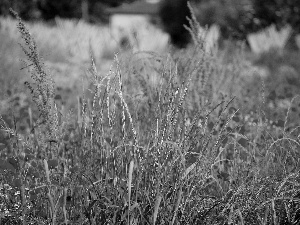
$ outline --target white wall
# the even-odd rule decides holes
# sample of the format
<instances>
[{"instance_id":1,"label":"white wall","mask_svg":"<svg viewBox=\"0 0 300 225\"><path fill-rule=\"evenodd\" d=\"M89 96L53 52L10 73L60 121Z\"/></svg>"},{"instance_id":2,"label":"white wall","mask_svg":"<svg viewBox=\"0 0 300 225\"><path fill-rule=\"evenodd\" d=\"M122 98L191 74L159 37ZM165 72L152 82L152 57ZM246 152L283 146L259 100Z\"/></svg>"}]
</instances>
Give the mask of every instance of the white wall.
<instances>
[{"instance_id":1,"label":"white wall","mask_svg":"<svg viewBox=\"0 0 300 225\"><path fill-rule=\"evenodd\" d=\"M119 42L121 38L125 36L129 39L130 43L133 47L133 51L159 51L164 49L167 45L169 40L169 36L161 30L153 25L149 23L149 16L145 15L128 15L116 14L111 16L110 21L110 27L112 38L117 42Z\"/></svg>"}]
</instances>

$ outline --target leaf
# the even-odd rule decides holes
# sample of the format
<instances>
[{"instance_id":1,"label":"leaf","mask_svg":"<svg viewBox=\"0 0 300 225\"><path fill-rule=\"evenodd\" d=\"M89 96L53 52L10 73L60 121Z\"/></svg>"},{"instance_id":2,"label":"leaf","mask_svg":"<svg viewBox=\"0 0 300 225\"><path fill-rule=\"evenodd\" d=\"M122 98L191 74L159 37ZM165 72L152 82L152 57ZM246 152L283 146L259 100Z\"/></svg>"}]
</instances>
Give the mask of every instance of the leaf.
<instances>
[{"instance_id":1,"label":"leaf","mask_svg":"<svg viewBox=\"0 0 300 225\"><path fill-rule=\"evenodd\" d=\"M248 140L244 138L241 138L241 140L240 138L238 142L242 147L246 148L248 144Z\"/></svg>"},{"instance_id":2,"label":"leaf","mask_svg":"<svg viewBox=\"0 0 300 225\"><path fill-rule=\"evenodd\" d=\"M5 160L1 159L0 160L0 169L3 170L9 170L15 172L15 170L14 166Z\"/></svg>"},{"instance_id":3,"label":"leaf","mask_svg":"<svg viewBox=\"0 0 300 225\"><path fill-rule=\"evenodd\" d=\"M246 126L242 126L239 131L240 134L244 135L246 130L245 127Z\"/></svg>"},{"instance_id":4,"label":"leaf","mask_svg":"<svg viewBox=\"0 0 300 225\"><path fill-rule=\"evenodd\" d=\"M237 116L235 116L231 119L234 121L238 123L239 121L240 123L240 118Z\"/></svg>"},{"instance_id":5,"label":"leaf","mask_svg":"<svg viewBox=\"0 0 300 225\"><path fill-rule=\"evenodd\" d=\"M222 139L222 144L225 145L226 145L228 141L228 137L227 136Z\"/></svg>"}]
</instances>

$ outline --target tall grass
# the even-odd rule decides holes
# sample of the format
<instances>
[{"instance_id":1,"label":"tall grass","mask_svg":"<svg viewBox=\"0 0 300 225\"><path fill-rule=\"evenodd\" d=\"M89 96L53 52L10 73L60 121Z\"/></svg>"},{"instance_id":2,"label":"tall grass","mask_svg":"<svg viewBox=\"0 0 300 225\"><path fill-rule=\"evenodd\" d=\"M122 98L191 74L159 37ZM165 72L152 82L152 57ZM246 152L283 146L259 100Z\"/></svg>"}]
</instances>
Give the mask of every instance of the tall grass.
<instances>
[{"instance_id":1,"label":"tall grass","mask_svg":"<svg viewBox=\"0 0 300 225\"><path fill-rule=\"evenodd\" d=\"M89 61L89 52L88 50L90 46L94 49L95 58L100 59L106 47L111 49L112 53L117 45L116 41L112 41L111 35L108 27L102 27L90 25L79 20L63 20L56 17L55 25L47 24L40 22L33 22L27 25L35 39L38 45L40 45L40 52L42 52L47 60L53 62L68 62L81 63ZM1 30L6 32L6 33L12 40L19 41L19 37L15 35L17 32L14 19L9 17L5 18L1 17Z\"/></svg>"},{"instance_id":2,"label":"tall grass","mask_svg":"<svg viewBox=\"0 0 300 225\"><path fill-rule=\"evenodd\" d=\"M30 116L30 132L24 135L19 133L16 119L11 127L2 119L2 137L0 166L1 172L1 200L0 223L41 224L285 224L297 224L299 220L299 148L297 128L287 132L285 124L274 136L261 110L247 118L237 107L238 97L234 98L239 73L244 69L241 61L236 58L229 68L217 57L218 51L206 51L204 41L195 29L198 25L193 17L190 21L190 29L195 41L194 45L178 54L174 53L164 56L146 53L137 53L145 56L136 61L129 61L116 54L111 69L107 75L99 74L93 57L91 56L89 73L91 81L92 99L85 96L79 97L77 114L65 112L55 101L55 83L45 68L34 39L21 19L14 13L18 21L18 29L25 43L22 48L28 60L27 67L31 75L31 81L26 82L31 97L39 112L37 120ZM148 83L149 76L155 76L152 85Z\"/></svg>"}]
</instances>

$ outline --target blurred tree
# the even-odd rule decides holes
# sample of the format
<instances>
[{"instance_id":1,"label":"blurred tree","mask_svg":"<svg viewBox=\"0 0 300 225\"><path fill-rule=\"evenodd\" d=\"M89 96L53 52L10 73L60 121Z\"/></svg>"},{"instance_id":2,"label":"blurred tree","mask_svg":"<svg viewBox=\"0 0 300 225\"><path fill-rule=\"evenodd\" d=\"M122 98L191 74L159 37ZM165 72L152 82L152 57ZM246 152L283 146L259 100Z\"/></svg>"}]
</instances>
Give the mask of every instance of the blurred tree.
<instances>
[{"instance_id":1,"label":"blurred tree","mask_svg":"<svg viewBox=\"0 0 300 225\"><path fill-rule=\"evenodd\" d=\"M171 42L176 46L180 48L184 47L187 45L191 38L189 32L185 29L183 25L188 25L188 22L186 18L187 16L190 17L190 12L187 5L187 0L163 0L161 3L159 12L159 16L161 20L163 28L170 36L171 38Z\"/></svg>"},{"instance_id":2,"label":"blurred tree","mask_svg":"<svg viewBox=\"0 0 300 225\"><path fill-rule=\"evenodd\" d=\"M47 20L55 18L57 16L64 18L71 18L76 17L74 18L79 18L82 16L81 5L81 0L39 0L38 3L38 7L42 14L42 17Z\"/></svg>"},{"instance_id":3,"label":"blurred tree","mask_svg":"<svg viewBox=\"0 0 300 225\"><path fill-rule=\"evenodd\" d=\"M271 24L275 24L279 29L287 24L291 25L296 33L300 33L300 0L195 0L198 12L197 14L197 18L201 25L211 25L215 23L219 25L221 29L222 35L226 38L244 39L250 33L255 32L271 25Z\"/></svg>"},{"instance_id":4,"label":"blurred tree","mask_svg":"<svg viewBox=\"0 0 300 225\"><path fill-rule=\"evenodd\" d=\"M219 25L223 37L227 38L244 39L249 31L255 30L257 25L253 22L254 12L252 4L252 0L191 0L198 22L203 26L215 24ZM186 16L190 17L190 13L187 4L187 0L163 0L159 14L165 31L170 34L172 43L179 47L185 47L190 40L190 35L183 26L183 24L187 24Z\"/></svg>"},{"instance_id":5,"label":"blurred tree","mask_svg":"<svg viewBox=\"0 0 300 225\"><path fill-rule=\"evenodd\" d=\"M107 22L108 19L104 12L105 7L115 7L125 2L132 2L136 0L39 0L39 8L42 12L43 18L47 20L55 18L57 16L64 18L82 18L90 22Z\"/></svg>"},{"instance_id":6,"label":"blurred tree","mask_svg":"<svg viewBox=\"0 0 300 225\"><path fill-rule=\"evenodd\" d=\"M253 15L254 13L251 0L201 0L203 1L196 0L197 10L197 19L202 26L210 25L215 24L219 25L223 37L227 38L231 38L244 39L249 30L253 30L255 25L253 22Z\"/></svg>"},{"instance_id":7,"label":"blurred tree","mask_svg":"<svg viewBox=\"0 0 300 225\"><path fill-rule=\"evenodd\" d=\"M239 39L244 39L248 33L254 32L270 25L275 24L279 28L287 24L291 25L296 33L300 33L300 0L189 0L196 4L197 18L201 25L210 25L214 23L218 24L224 37L231 37ZM58 16L65 18L84 18L91 22L107 22L108 18L104 12L105 7L115 7L125 2L129 3L142 0L0 0L0 15L9 15L9 8L13 8L25 20L39 19L42 18L46 20L52 19ZM159 14L165 31L170 34L172 42L179 47L183 47L189 42L190 38L189 33L183 28L183 24L187 24L186 16L189 16L189 10L187 6L187 0L162 0Z\"/></svg>"},{"instance_id":8,"label":"blurred tree","mask_svg":"<svg viewBox=\"0 0 300 225\"><path fill-rule=\"evenodd\" d=\"M11 8L18 12L22 19L26 20L39 19L51 20L57 16L64 18L84 18L88 21L96 22L108 20L104 13L105 7L115 7L125 2L132 2L136 0L0 0L0 14L5 16L9 15L9 8Z\"/></svg>"},{"instance_id":9,"label":"blurred tree","mask_svg":"<svg viewBox=\"0 0 300 225\"><path fill-rule=\"evenodd\" d=\"M279 28L288 24L292 26L296 33L300 33L300 0L262 0L264 1L258 0L253 0L253 4L255 13L255 17L258 25L261 29L262 28L266 27L272 24L274 24Z\"/></svg>"},{"instance_id":10,"label":"blurred tree","mask_svg":"<svg viewBox=\"0 0 300 225\"><path fill-rule=\"evenodd\" d=\"M9 8L11 8L17 12L24 20L36 19L40 17L40 13L37 7L37 1L39 0L28 0L24 1L16 0L0 0L0 15L2 15L6 16L10 14L9 12Z\"/></svg>"}]
</instances>

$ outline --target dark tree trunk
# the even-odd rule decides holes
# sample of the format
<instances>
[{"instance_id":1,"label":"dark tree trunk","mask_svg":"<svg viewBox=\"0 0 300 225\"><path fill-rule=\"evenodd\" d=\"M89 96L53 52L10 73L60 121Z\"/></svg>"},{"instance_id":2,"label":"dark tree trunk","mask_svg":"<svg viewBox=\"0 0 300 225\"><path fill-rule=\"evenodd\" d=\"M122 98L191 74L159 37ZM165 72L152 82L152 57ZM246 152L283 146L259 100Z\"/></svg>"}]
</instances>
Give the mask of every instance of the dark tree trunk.
<instances>
[{"instance_id":1,"label":"dark tree trunk","mask_svg":"<svg viewBox=\"0 0 300 225\"><path fill-rule=\"evenodd\" d=\"M87 22L89 21L89 7L88 0L82 0L81 5L82 15L82 19Z\"/></svg>"}]
</instances>

